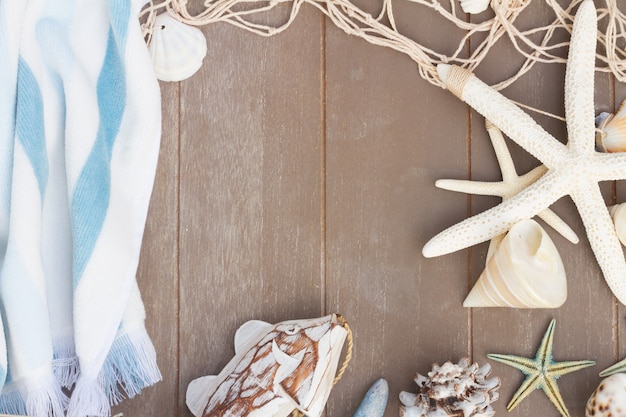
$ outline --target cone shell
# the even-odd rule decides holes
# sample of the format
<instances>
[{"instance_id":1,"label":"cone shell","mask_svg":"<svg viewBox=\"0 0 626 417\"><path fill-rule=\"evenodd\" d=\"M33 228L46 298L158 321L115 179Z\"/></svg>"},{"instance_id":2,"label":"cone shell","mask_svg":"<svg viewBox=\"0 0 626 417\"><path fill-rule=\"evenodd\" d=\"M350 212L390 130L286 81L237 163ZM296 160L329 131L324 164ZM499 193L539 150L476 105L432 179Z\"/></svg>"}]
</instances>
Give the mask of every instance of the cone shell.
<instances>
[{"instance_id":1,"label":"cone shell","mask_svg":"<svg viewBox=\"0 0 626 417\"><path fill-rule=\"evenodd\" d=\"M599 130L596 134L596 145L598 149L604 152L622 152L626 151L626 99L621 105L618 111L614 116L608 113L601 113L596 119L596 123Z\"/></svg>"},{"instance_id":2,"label":"cone shell","mask_svg":"<svg viewBox=\"0 0 626 417\"><path fill-rule=\"evenodd\" d=\"M155 18L154 29L149 48L157 78L163 81L180 81L190 77L198 71L207 53L206 39L202 31L197 28L187 25L177 20L168 13L162 13Z\"/></svg>"},{"instance_id":3,"label":"cone shell","mask_svg":"<svg viewBox=\"0 0 626 417\"><path fill-rule=\"evenodd\" d=\"M622 373L617 373L602 380L594 392L590 397L586 406L586 417L626 417L626 374Z\"/></svg>"},{"instance_id":4,"label":"cone shell","mask_svg":"<svg viewBox=\"0 0 626 417\"><path fill-rule=\"evenodd\" d=\"M466 307L504 307L527 308L555 308L560 306L565 302L567 294L565 271L561 258L553 242L543 228L533 220L523 220L513 226L488 261L485 269L463 304Z\"/></svg>"},{"instance_id":5,"label":"cone shell","mask_svg":"<svg viewBox=\"0 0 626 417\"><path fill-rule=\"evenodd\" d=\"M609 212L612 218L614 223L617 236L622 244L626 246L626 203L622 203L609 207Z\"/></svg>"},{"instance_id":6,"label":"cone shell","mask_svg":"<svg viewBox=\"0 0 626 417\"><path fill-rule=\"evenodd\" d=\"M489 4L489 0L461 0L460 3L463 12L471 14L476 14L480 13L484 11L488 8Z\"/></svg>"}]
</instances>

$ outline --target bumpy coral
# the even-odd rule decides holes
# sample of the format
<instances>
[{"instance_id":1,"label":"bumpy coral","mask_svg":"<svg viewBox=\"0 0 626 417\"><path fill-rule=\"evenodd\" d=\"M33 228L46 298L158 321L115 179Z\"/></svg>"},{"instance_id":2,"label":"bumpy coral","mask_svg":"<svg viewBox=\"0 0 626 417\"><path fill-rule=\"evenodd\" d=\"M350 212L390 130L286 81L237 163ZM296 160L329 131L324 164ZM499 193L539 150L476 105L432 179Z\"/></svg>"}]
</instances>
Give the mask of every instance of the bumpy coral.
<instances>
[{"instance_id":1,"label":"bumpy coral","mask_svg":"<svg viewBox=\"0 0 626 417\"><path fill-rule=\"evenodd\" d=\"M400 417L491 417L495 414L490 404L498 399L497 389L500 385L500 379L496 377L489 379L485 379L492 369L488 363L481 367L475 363L471 364L467 358L463 358L456 364L447 362L440 366L435 364L427 377L419 374L414 375L419 390L417 394L406 392L400 392L400 400L403 405L400 408Z\"/></svg>"}]
</instances>

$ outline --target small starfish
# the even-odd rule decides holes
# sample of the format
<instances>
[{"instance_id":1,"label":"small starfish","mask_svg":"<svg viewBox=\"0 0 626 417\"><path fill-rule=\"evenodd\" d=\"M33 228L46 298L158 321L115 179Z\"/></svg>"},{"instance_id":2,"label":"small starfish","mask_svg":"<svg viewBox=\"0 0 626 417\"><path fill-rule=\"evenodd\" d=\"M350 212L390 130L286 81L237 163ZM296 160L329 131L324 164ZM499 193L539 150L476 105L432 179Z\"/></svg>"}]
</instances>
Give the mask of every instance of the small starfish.
<instances>
[{"instance_id":1,"label":"small starfish","mask_svg":"<svg viewBox=\"0 0 626 417\"><path fill-rule=\"evenodd\" d=\"M468 71L461 68L442 64L438 66L439 75L448 89L497 126L509 137L542 162L549 171L524 190L493 208L470 218L442 232L429 241L423 248L424 257L432 257L454 252L490 239L503 233L520 220L530 218L544 210L563 196L570 195L576 206L585 227L588 239L607 283L620 302L626 305L626 262L610 216L597 183L604 181L626 179L626 153L599 153L595 151L594 99L594 70L597 23L593 0L586 0L580 5L574 22L565 79L565 98L566 120L569 139L567 146L561 143L537 124L532 118L509 100L485 84Z\"/></svg>"},{"instance_id":2,"label":"small starfish","mask_svg":"<svg viewBox=\"0 0 626 417\"><path fill-rule=\"evenodd\" d=\"M486 356L491 359L511 366L523 372L526 376L526 378L507 406L507 412L513 409L535 389L542 389L561 414L565 417L570 417L569 413L561 396L556 380L564 375L596 364L592 361L576 361L554 362L552 358L553 334L556 321L552 319L544 336L534 359L512 355L492 354Z\"/></svg>"},{"instance_id":3,"label":"small starfish","mask_svg":"<svg viewBox=\"0 0 626 417\"><path fill-rule=\"evenodd\" d=\"M501 131L489 120L485 119L485 126L489 135L501 171L502 181L498 182L490 182L444 179L436 181L435 185L440 188L469 194L495 196L500 197L504 200L511 198L541 177L547 170L542 164L522 176L518 175L513 161ZM573 230L550 209L547 209L537 215L572 243L578 243L579 239ZM487 257L489 259L494 250L498 246L505 234L501 234L491 240Z\"/></svg>"}]
</instances>

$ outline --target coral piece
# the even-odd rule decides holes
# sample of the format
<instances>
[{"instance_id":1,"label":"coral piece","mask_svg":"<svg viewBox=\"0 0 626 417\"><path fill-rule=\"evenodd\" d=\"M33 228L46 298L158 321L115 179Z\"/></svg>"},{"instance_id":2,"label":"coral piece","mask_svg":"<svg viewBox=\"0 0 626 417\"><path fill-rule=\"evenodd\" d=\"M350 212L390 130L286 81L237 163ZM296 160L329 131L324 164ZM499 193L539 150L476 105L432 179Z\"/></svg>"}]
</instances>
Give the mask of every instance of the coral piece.
<instances>
[{"instance_id":1,"label":"coral piece","mask_svg":"<svg viewBox=\"0 0 626 417\"><path fill-rule=\"evenodd\" d=\"M206 39L202 31L197 28L182 23L166 12L156 16L152 37L149 48L157 78L163 81L179 81L189 78L199 70L207 53Z\"/></svg>"},{"instance_id":2,"label":"coral piece","mask_svg":"<svg viewBox=\"0 0 626 417\"><path fill-rule=\"evenodd\" d=\"M552 319L544 336L534 359L514 355L490 354L487 357L515 368L523 372L526 378L506 407L509 412L513 409L535 389L542 389L561 414L565 417L571 416L561 396L556 380L564 375L596 364L592 361L576 361L554 362L552 358L553 336L556 321Z\"/></svg>"},{"instance_id":3,"label":"coral piece","mask_svg":"<svg viewBox=\"0 0 626 417\"><path fill-rule=\"evenodd\" d=\"M486 267L464 302L463 307L504 307L527 308L555 308L560 306L565 302L567 295L567 287L564 266L556 247L548 235L538 223L531 219L521 221L514 225L490 258L488 259Z\"/></svg>"},{"instance_id":4,"label":"coral piece","mask_svg":"<svg viewBox=\"0 0 626 417\"><path fill-rule=\"evenodd\" d=\"M428 257L438 256L456 251L490 239L503 233L520 220L530 218L543 211L562 196L570 195L580 214L592 249L609 287L621 303L626 304L626 262L612 222L598 185L600 181L626 179L626 153L599 153L594 151L594 71L596 35L597 26L595 9L592 0L585 0L580 6L575 19L567 65L565 85L565 105L569 142L565 146L544 130L529 116L504 96L489 87L468 71L450 65L439 65L438 70L441 78L451 91L498 127L512 139L538 159L548 168L548 172L521 192L491 209L470 218L442 232L430 240L423 248L423 254Z\"/></svg>"},{"instance_id":5,"label":"coral piece","mask_svg":"<svg viewBox=\"0 0 626 417\"><path fill-rule=\"evenodd\" d=\"M387 403L389 390L387 381L381 377L370 387L360 405L354 415L354 417L383 417Z\"/></svg>"},{"instance_id":6,"label":"coral piece","mask_svg":"<svg viewBox=\"0 0 626 417\"><path fill-rule=\"evenodd\" d=\"M626 417L626 374L622 373L617 373L603 380L592 394L587 403L585 413L586 417Z\"/></svg>"},{"instance_id":7,"label":"coral piece","mask_svg":"<svg viewBox=\"0 0 626 417\"><path fill-rule=\"evenodd\" d=\"M440 366L434 364L427 377L416 373L415 378L419 391L415 394L404 391L400 393L400 417L443 417L447 416L482 417L490 417L494 415L494 411L490 404L498 399L497 389L500 385L500 379L496 377L490 379L486 379L491 369L490 365L486 364L480 367L475 363L471 364L467 358L463 358L456 364L447 362Z\"/></svg>"},{"instance_id":8,"label":"coral piece","mask_svg":"<svg viewBox=\"0 0 626 417\"><path fill-rule=\"evenodd\" d=\"M287 417L296 408L310 417L320 417L331 390L342 348L348 332L337 315L333 314L322 318L281 322L275 325L260 321L250 321L241 326L235 334L235 356L217 376L205 376L192 381L187 388L186 403L195 417L227 416Z\"/></svg>"}]
</instances>

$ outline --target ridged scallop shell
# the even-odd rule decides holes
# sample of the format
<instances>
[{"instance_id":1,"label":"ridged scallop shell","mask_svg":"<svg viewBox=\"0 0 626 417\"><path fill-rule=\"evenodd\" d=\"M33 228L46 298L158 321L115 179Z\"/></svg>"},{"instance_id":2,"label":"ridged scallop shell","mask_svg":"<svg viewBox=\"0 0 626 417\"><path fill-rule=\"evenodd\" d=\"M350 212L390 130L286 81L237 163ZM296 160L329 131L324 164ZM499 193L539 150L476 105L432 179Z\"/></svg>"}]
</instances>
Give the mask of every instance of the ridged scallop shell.
<instances>
[{"instance_id":1,"label":"ridged scallop shell","mask_svg":"<svg viewBox=\"0 0 626 417\"><path fill-rule=\"evenodd\" d=\"M490 0L461 0L460 3L462 10L466 13L474 14L478 14L486 10L490 4Z\"/></svg>"},{"instance_id":2,"label":"ridged scallop shell","mask_svg":"<svg viewBox=\"0 0 626 417\"><path fill-rule=\"evenodd\" d=\"M447 362L440 366L434 364L431 371L425 376L416 373L414 380L418 386L418 392L415 394L404 391L400 393L400 417L443 417L447 416L480 417L490 417L494 415L494 411L490 404L498 399L497 389L500 385L500 379L496 377L490 379L486 378L492 369L488 363L480 367L475 363L471 364L467 358L462 358L458 364Z\"/></svg>"},{"instance_id":3,"label":"ridged scallop shell","mask_svg":"<svg viewBox=\"0 0 626 417\"><path fill-rule=\"evenodd\" d=\"M597 388L590 397L586 405L586 417L626 417L626 374L622 373L618 373L610 376L601 381Z\"/></svg>"},{"instance_id":4,"label":"ridged scallop shell","mask_svg":"<svg viewBox=\"0 0 626 417\"><path fill-rule=\"evenodd\" d=\"M622 152L626 151L626 99L620 107L615 115L608 113L601 113L596 119L596 124L599 130L596 134L596 145L598 149L604 152Z\"/></svg>"},{"instance_id":5,"label":"ridged scallop shell","mask_svg":"<svg viewBox=\"0 0 626 417\"><path fill-rule=\"evenodd\" d=\"M466 307L504 307L527 308L557 308L565 302L567 295L566 277L562 260L553 242L543 228L534 219L519 221L511 228L487 263L485 268L462 305Z\"/></svg>"},{"instance_id":6,"label":"ridged scallop shell","mask_svg":"<svg viewBox=\"0 0 626 417\"><path fill-rule=\"evenodd\" d=\"M180 81L190 77L197 72L202 65L203 60L207 53L206 39L202 31L197 28L184 24L167 13L162 13L156 17L152 37L149 48L157 78L163 81Z\"/></svg>"}]
</instances>

